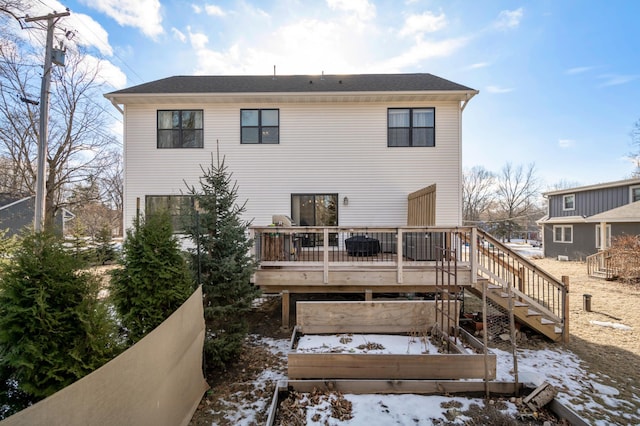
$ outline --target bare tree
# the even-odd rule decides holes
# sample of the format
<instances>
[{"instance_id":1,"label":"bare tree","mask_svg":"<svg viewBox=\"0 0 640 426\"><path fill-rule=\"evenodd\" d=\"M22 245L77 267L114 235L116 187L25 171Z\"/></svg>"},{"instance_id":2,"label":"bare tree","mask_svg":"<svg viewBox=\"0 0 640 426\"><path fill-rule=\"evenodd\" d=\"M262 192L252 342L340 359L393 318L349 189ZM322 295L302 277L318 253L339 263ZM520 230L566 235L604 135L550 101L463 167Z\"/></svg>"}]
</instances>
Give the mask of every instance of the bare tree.
<instances>
[{"instance_id":1,"label":"bare tree","mask_svg":"<svg viewBox=\"0 0 640 426\"><path fill-rule=\"evenodd\" d=\"M45 205L45 226L52 224L56 212L62 207L68 206L65 189L87 180L91 176L97 176L116 161L110 153L115 144L115 138L104 131L106 127L106 110L96 101L102 99L98 67L88 63L83 55L68 49L65 67L54 67L52 71L49 121ZM35 193L39 112L36 100L32 94L39 88L41 67L29 62L29 47L14 41L3 46L0 52L0 154L12 163L12 181L7 183L16 192Z\"/></svg>"},{"instance_id":2,"label":"bare tree","mask_svg":"<svg viewBox=\"0 0 640 426\"><path fill-rule=\"evenodd\" d=\"M475 166L463 172L463 184L462 188L463 200L463 219L466 225L476 225L481 219L481 215L488 209L495 197L495 175L481 166Z\"/></svg>"},{"instance_id":3,"label":"bare tree","mask_svg":"<svg viewBox=\"0 0 640 426\"><path fill-rule=\"evenodd\" d=\"M634 150L629 154L629 159L633 162L634 166L633 177L640 177L640 119L637 120L631 133L631 142Z\"/></svg>"},{"instance_id":4,"label":"bare tree","mask_svg":"<svg viewBox=\"0 0 640 426\"><path fill-rule=\"evenodd\" d=\"M502 226L502 231L507 239L507 241L511 241L513 232L519 227L525 225L530 218L531 213L538 210L537 203L537 196L539 192L539 183L535 173L535 164L529 164L526 169L522 165L514 166L508 162L503 168L497 179L497 204Z\"/></svg>"}]
</instances>

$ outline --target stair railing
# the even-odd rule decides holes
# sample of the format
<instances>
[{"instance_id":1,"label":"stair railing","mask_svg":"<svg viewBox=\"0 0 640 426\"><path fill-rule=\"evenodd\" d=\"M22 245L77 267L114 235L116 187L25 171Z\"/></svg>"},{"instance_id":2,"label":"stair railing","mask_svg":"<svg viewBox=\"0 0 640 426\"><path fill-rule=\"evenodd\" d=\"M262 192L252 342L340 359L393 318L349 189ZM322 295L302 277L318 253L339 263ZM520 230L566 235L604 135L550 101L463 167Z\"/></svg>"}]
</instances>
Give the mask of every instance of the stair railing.
<instances>
[{"instance_id":1,"label":"stair railing","mask_svg":"<svg viewBox=\"0 0 640 426\"><path fill-rule=\"evenodd\" d=\"M478 230L476 257L477 270L480 275L488 279L491 284L510 287L514 293L521 301L531 304L534 309L538 310L547 318L554 321L563 327L563 333L567 333L565 326L568 322L566 317L568 312L566 308L568 297L568 289L565 284L540 268L526 258L502 243L486 232Z\"/></svg>"},{"instance_id":2,"label":"stair railing","mask_svg":"<svg viewBox=\"0 0 640 426\"><path fill-rule=\"evenodd\" d=\"M591 255L587 256L586 260L587 266L588 276L604 276L608 281L614 277L615 273L612 263L612 257L609 250L603 250L605 251L600 251Z\"/></svg>"}]
</instances>

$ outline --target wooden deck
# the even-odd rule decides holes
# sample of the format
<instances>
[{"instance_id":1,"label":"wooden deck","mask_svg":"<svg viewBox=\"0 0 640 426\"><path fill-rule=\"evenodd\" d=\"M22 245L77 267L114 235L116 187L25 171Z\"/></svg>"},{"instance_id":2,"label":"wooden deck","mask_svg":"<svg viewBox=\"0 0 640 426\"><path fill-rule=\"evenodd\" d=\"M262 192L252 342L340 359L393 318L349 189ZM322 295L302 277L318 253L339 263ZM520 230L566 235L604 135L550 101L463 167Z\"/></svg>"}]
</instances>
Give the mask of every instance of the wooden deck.
<instances>
[{"instance_id":1,"label":"wooden deck","mask_svg":"<svg viewBox=\"0 0 640 426\"><path fill-rule=\"evenodd\" d=\"M510 294L539 313L539 320L532 322L525 312L521 320L528 325L540 324L541 331L553 340L568 340L568 284L551 276L489 235L471 227L455 228L409 226L401 227L251 227L255 244L253 253L259 265L252 282L266 293L280 293L283 297L283 326L289 325L289 303L291 294L351 293L364 295L365 300L373 300L376 294L412 295L418 293L441 293L444 286L450 292L457 292L466 287L476 292L483 290L478 282L487 282L493 286L487 295L499 304L504 293ZM524 309L513 309L517 317Z\"/></svg>"}]
</instances>

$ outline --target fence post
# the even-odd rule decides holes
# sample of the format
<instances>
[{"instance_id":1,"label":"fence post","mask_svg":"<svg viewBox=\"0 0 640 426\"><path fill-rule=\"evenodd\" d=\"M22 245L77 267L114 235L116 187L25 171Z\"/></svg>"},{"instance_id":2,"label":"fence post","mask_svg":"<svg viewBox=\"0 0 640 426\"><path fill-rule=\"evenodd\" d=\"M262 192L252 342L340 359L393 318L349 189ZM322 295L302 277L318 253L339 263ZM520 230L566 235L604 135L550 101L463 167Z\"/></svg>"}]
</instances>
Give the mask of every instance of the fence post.
<instances>
[{"instance_id":1,"label":"fence post","mask_svg":"<svg viewBox=\"0 0 640 426\"><path fill-rule=\"evenodd\" d=\"M569 315L570 311L569 306L569 291L570 281L569 276L562 276L561 279L564 285L562 293L563 293L563 318L564 322L563 327L563 343L568 344L570 339L569 330Z\"/></svg>"}]
</instances>

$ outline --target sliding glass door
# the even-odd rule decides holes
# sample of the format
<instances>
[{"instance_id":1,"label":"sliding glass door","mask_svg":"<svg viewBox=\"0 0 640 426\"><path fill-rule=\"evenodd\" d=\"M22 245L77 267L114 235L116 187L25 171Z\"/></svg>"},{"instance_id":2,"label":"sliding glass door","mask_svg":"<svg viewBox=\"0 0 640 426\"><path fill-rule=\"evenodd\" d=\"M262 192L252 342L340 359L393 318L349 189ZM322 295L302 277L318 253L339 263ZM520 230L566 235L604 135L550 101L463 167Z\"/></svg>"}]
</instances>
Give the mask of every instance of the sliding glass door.
<instances>
[{"instance_id":1,"label":"sliding glass door","mask_svg":"<svg viewBox=\"0 0 640 426\"><path fill-rule=\"evenodd\" d=\"M297 225L302 226L338 226L338 194L292 194L291 202L292 210L292 218ZM323 244L322 235L312 234L306 234L302 239L302 246L314 246ZM331 234L329 243L332 245L337 245L337 234Z\"/></svg>"}]
</instances>

